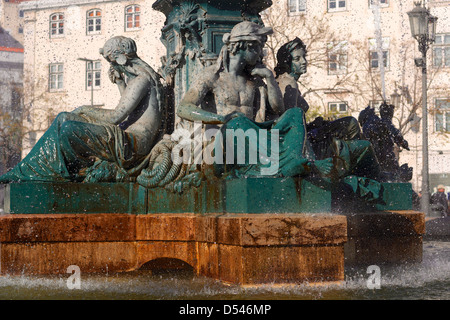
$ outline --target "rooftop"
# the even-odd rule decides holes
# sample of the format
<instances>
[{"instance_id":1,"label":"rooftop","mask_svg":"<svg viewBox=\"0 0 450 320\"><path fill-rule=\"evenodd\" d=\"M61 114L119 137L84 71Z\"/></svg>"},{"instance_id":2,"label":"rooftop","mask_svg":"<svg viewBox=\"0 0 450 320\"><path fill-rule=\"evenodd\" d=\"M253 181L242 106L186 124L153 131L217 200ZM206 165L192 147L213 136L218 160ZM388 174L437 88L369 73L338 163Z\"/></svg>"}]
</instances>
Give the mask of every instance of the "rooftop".
<instances>
[{"instance_id":1,"label":"rooftop","mask_svg":"<svg viewBox=\"0 0 450 320\"><path fill-rule=\"evenodd\" d=\"M24 47L18 41L2 28L0 26L0 51L17 52L24 52Z\"/></svg>"}]
</instances>

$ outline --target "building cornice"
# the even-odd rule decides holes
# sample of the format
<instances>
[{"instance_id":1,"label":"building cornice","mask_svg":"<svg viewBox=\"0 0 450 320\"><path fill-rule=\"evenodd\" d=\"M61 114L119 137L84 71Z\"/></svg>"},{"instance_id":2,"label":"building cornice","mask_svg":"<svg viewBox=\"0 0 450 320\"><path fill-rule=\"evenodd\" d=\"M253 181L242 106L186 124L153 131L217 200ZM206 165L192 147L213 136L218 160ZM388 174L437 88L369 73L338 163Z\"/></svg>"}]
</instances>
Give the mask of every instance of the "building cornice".
<instances>
[{"instance_id":1,"label":"building cornice","mask_svg":"<svg viewBox=\"0 0 450 320\"><path fill-rule=\"evenodd\" d=\"M19 9L24 11L28 11L41 10L53 8L63 8L72 6L76 6L94 4L99 4L113 2L123 2L128 0L38 0L34 1L23 2L19 5Z\"/></svg>"}]
</instances>

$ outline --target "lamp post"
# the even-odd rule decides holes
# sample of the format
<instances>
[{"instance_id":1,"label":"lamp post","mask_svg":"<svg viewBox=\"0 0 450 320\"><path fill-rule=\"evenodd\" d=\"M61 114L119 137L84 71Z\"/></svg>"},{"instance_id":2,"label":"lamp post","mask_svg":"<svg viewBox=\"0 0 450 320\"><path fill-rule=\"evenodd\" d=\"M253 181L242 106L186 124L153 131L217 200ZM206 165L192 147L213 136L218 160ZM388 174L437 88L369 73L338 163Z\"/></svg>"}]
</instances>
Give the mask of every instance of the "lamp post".
<instances>
[{"instance_id":1,"label":"lamp post","mask_svg":"<svg viewBox=\"0 0 450 320\"><path fill-rule=\"evenodd\" d=\"M422 68L422 135L422 190L421 207L423 212L427 215L430 213L430 196L429 179L428 146L428 138L427 85L427 50L429 49L429 45L435 41L435 34L437 18L431 15L429 10L420 1L414 3L415 7L413 10L407 13L409 17L412 36L418 41L419 50L422 54L422 58L416 58L415 61L416 66Z\"/></svg>"},{"instance_id":2,"label":"lamp post","mask_svg":"<svg viewBox=\"0 0 450 320\"><path fill-rule=\"evenodd\" d=\"M395 92L391 94L391 104L395 106L397 108L399 108L401 103L401 96L398 92L396 87Z\"/></svg>"},{"instance_id":3,"label":"lamp post","mask_svg":"<svg viewBox=\"0 0 450 320\"><path fill-rule=\"evenodd\" d=\"M94 87L94 70L93 72L94 66L94 62L95 60L84 58L79 58L76 60L84 61L90 63L91 63L92 67L92 71L91 86L91 107L95 106L94 105L93 103Z\"/></svg>"}]
</instances>

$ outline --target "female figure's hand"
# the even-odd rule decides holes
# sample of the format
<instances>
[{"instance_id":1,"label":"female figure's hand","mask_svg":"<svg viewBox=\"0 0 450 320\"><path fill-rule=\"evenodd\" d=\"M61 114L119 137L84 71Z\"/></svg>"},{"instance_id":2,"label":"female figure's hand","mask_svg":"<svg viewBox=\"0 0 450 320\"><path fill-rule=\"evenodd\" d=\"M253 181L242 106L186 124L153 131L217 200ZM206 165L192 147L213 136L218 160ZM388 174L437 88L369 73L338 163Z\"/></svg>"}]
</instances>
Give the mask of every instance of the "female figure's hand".
<instances>
[{"instance_id":1,"label":"female figure's hand","mask_svg":"<svg viewBox=\"0 0 450 320\"><path fill-rule=\"evenodd\" d=\"M123 81L123 79L120 73L112 66L111 65L108 71L108 75L111 82L116 84L119 81Z\"/></svg>"},{"instance_id":2,"label":"female figure's hand","mask_svg":"<svg viewBox=\"0 0 450 320\"><path fill-rule=\"evenodd\" d=\"M111 82L115 84L119 87L119 91L121 95L122 95L126 88L126 83L124 79L122 74L118 71L111 65L108 71L108 76Z\"/></svg>"},{"instance_id":3,"label":"female figure's hand","mask_svg":"<svg viewBox=\"0 0 450 320\"><path fill-rule=\"evenodd\" d=\"M258 76L264 79L271 78L269 77L274 77L273 73L269 69L262 65L258 66L256 66L253 70L252 68L251 75L254 76Z\"/></svg>"}]
</instances>

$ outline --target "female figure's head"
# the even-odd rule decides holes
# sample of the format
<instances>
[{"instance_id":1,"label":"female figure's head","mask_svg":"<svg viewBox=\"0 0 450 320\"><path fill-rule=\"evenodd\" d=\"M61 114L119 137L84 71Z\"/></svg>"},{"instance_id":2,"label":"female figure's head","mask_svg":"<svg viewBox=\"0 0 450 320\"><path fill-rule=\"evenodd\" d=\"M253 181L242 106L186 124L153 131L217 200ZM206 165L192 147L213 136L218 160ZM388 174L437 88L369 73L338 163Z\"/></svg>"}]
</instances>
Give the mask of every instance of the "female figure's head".
<instances>
[{"instance_id":1,"label":"female figure's head","mask_svg":"<svg viewBox=\"0 0 450 320\"><path fill-rule=\"evenodd\" d=\"M300 39L296 37L295 39L285 44L278 50L277 55L277 65L275 68L276 75L277 77L285 73L289 74L297 80L302 74L306 73L307 69L307 65L306 54L307 53L306 46Z\"/></svg>"},{"instance_id":2,"label":"female figure's head","mask_svg":"<svg viewBox=\"0 0 450 320\"><path fill-rule=\"evenodd\" d=\"M254 66L263 60L263 48L267 40L267 36L273 33L272 28L267 28L255 23L249 21L245 21L234 26L230 33L226 33L223 37L224 46L222 49L218 62L220 66L228 70L228 66L230 57L236 57L240 59L242 64L246 66Z\"/></svg>"},{"instance_id":3,"label":"female figure's head","mask_svg":"<svg viewBox=\"0 0 450 320\"><path fill-rule=\"evenodd\" d=\"M100 49L100 53L108 62L112 63L116 63L120 65L125 65L129 59L136 57L137 48L136 44L134 40L126 37L121 36L117 36L110 39L105 43L104 47Z\"/></svg>"}]
</instances>

